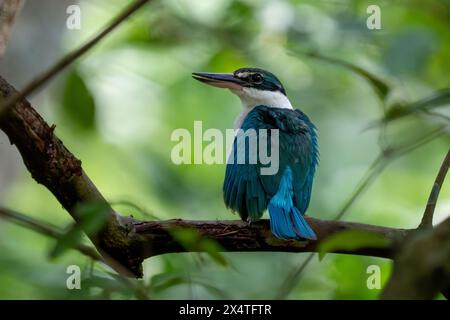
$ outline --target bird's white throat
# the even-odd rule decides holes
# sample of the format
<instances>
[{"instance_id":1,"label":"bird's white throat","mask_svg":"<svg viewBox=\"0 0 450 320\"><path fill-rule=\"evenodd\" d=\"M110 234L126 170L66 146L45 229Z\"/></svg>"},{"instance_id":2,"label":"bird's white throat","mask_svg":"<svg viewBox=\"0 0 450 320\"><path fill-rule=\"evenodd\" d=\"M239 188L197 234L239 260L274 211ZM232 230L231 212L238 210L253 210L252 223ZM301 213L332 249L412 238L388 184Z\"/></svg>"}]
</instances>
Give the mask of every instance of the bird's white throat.
<instances>
[{"instance_id":1,"label":"bird's white throat","mask_svg":"<svg viewBox=\"0 0 450 320\"><path fill-rule=\"evenodd\" d=\"M251 110L255 107L261 105L274 108L280 108L293 109L293 108L288 98L282 93L277 91L261 90L250 88L243 87L239 90L230 90L239 97L243 105L243 109L237 118L235 122L235 128L240 128L244 119Z\"/></svg>"}]
</instances>

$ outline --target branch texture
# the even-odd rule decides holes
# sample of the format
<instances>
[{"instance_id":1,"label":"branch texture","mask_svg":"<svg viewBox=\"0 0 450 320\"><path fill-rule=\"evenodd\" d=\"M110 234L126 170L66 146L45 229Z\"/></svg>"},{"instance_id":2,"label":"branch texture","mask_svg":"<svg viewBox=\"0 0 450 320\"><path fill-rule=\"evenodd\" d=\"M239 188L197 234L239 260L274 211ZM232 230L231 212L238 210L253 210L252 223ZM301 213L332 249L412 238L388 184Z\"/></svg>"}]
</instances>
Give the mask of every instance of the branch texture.
<instances>
[{"instance_id":1,"label":"branch texture","mask_svg":"<svg viewBox=\"0 0 450 320\"><path fill-rule=\"evenodd\" d=\"M182 229L193 229L202 237L216 241L225 251L232 252L262 251L269 252L273 251L290 252L317 252L319 244L335 233L351 230L355 230L375 233L393 241L404 238L407 234L408 230L384 227L348 222L321 220L310 217L305 217L318 236L319 241L309 241L281 240L273 236L270 230L269 220L262 220L250 224L240 221L190 221L177 219L165 221L155 221L135 223L133 232L139 235L144 243L151 245L144 254L145 258L160 254L178 252L202 250L201 246L191 246L187 248L180 244L172 234L176 231ZM364 255L388 258L392 257L392 247L385 248L360 248L349 251L335 251L335 253L350 253L356 255Z\"/></svg>"}]
</instances>

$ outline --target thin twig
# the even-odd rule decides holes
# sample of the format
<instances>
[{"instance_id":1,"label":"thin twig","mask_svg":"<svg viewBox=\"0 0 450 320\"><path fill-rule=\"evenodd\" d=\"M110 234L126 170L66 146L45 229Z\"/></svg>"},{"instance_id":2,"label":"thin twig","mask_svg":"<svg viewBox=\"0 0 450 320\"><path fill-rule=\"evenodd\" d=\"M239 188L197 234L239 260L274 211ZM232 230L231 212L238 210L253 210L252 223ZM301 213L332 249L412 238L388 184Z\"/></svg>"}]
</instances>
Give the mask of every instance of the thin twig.
<instances>
[{"instance_id":1,"label":"thin twig","mask_svg":"<svg viewBox=\"0 0 450 320\"><path fill-rule=\"evenodd\" d=\"M5 219L13 223L34 231L43 235L53 238L57 239L61 237L64 233L57 227L47 223L40 221L36 219L10 209L2 208L0 206L0 217ZM100 256L95 249L89 246L83 244L79 244L74 247L74 249L96 261L100 261L102 260Z\"/></svg>"},{"instance_id":2,"label":"thin twig","mask_svg":"<svg viewBox=\"0 0 450 320\"><path fill-rule=\"evenodd\" d=\"M431 228L432 226L433 218L436 205L439 195L441 189L450 166L450 148L446 156L443 161L439 171L436 177L435 181L428 199L427 203L422 220L418 228Z\"/></svg>"},{"instance_id":3,"label":"thin twig","mask_svg":"<svg viewBox=\"0 0 450 320\"><path fill-rule=\"evenodd\" d=\"M4 112L4 111L26 97L40 87L57 74L85 53L99 42L125 20L150 0L137 0L125 9L115 18L101 31L94 37L86 43L77 49L69 53L60 60L45 72L34 79L19 92L8 99L2 104L0 106L0 117Z\"/></svg>"}]
</instances>

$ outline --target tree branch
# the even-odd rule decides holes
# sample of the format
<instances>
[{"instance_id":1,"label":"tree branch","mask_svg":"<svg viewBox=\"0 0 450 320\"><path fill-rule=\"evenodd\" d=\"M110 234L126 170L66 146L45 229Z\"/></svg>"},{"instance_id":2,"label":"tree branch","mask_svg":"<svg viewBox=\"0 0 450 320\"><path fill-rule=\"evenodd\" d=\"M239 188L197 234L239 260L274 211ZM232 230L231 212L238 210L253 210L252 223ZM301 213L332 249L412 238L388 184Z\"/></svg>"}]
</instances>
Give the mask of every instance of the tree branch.
<instances>
[{"instance_id":1,"label":"tree branch","mask_svg":"<svg viewBox=\"0 0 450 320\"><path fill-rule=\"evenodd\" d=\"M277 239L270 230L269 220L261 220L250 224L240 221L190 221L178 219L162 221L135 222L133 232L139 235L142 242L149 247L143 254L145 258L161 254L188 251L185 247L177 241L173 235L173 231L184 229L191 229L196 231L204 238L216 241L224 251L231 252L236 251L243 252L254 251L274 252L317 252L319 244L335 233L352 230L375 233L395 243L398 239L402 239L408 234L409 230L330 220L321 220L306 216L308 222L315 231L319 240L315 241L289 241ZM334 253L350 253L356 255L364 255L388 258L392 257L394 246L381 248L359 248L348 251L342 250L334 251ZM201 246L187 248L191 251L202 250Z\"/></svg>"},{"instance_id":2,"label":"tree branch","mask_svg":"<svg viewBox=\"0 0 450 320\"><path fill-rule=\"evenodd\" d=\"M427 202L426 208L421 222L419 228L432 228L433 217L439 194L450 166L450 148L445 158L444 159L436 178Z\"/></svg>"},{"instance_id":3,"label":"tree branch","mask_svg":"<svg viewBox=\"0 0 450 320\"><path fill-rule=\"evenodd\" d=\"M61 237L63 233L60 229L56 227L40 221L12 210L0 207L0 217L5 219L41 234L49 237L57 239ZM101 258L95 249L89 246L81 244L77 244L74 248L83 254L95 260L101 260Z\"/></svg>"}]
</instances>

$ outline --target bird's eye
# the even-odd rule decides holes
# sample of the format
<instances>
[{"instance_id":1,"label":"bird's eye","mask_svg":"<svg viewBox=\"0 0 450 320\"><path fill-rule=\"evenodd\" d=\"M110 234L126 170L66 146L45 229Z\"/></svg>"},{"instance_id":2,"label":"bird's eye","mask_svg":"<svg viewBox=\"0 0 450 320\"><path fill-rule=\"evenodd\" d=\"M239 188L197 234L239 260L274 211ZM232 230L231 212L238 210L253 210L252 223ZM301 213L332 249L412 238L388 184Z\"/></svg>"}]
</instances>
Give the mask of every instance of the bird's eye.
<instances>
[{"instance_id":1,"label":"bird's eye","mask_svg":"<svg viewBox=\"0 0 450 320\"><path fill-rule=\"evenodd\" d=\"M261 75L257 73L250 75L250 79L252 82L257 84L262 83L263 79Z\"/></svg>"}]
</instances>

